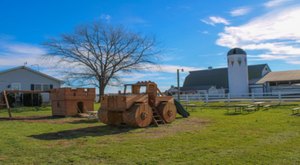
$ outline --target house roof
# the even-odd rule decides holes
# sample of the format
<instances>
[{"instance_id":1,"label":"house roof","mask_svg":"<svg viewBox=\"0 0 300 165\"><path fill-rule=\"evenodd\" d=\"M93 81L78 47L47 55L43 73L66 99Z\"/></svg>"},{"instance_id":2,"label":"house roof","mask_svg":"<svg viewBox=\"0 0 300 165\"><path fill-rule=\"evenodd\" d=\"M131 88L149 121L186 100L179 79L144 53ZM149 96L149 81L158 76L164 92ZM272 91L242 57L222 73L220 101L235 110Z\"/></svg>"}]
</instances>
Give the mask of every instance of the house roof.
<instances>
[{"instance_id":1,"label":"house roof","mask_svg":"<svg viewBox=\"0 0 300 165\"><path fill-rule=\"evenodd\" d=\"M63 83L63 81L59 79L53 77L38 71L37 71L25 66L18 66L20 67L16 67L2 71L0 71L0 75L6 73L17 70L21 69L25 69L26 70L34 73L40 75L49 79L51 79L55 81L57 81L61 83Z\"/></svg>"},{"instance_id":2,"label":"house roof","mask_svg":"<svg viewBox=\"0 0 300 165\"><path fill-rule=\"evenodd\" d=\"M274 82L287 81L291 81L300 80L300 70L292 70L288 71L285 71L271 72L267 74L261 79L256 83L258 84L262 84L266 82Z\"/></svg>"},{"instance_id":3,"label":"house roof","mask_svg":"<svg viewBox=\"0 0 300 165\"><path fill-rule=\"evenodd\" d=\"M228 88L228 69L226 68L219 68L215 69L209 69L205 70L191 71L190 73L185 79L184 83L183 88L192 88L200 90L207 89L208 89L212 86L216 86L216 88ZM253 80L257 80L254 83L258 80L263 77L262 73L263 69L267 66L269 68L267 64L262 64L258 65L252 65L248 66L249 78L249 82L252 82Z\"/></svg>"}]
</instances>

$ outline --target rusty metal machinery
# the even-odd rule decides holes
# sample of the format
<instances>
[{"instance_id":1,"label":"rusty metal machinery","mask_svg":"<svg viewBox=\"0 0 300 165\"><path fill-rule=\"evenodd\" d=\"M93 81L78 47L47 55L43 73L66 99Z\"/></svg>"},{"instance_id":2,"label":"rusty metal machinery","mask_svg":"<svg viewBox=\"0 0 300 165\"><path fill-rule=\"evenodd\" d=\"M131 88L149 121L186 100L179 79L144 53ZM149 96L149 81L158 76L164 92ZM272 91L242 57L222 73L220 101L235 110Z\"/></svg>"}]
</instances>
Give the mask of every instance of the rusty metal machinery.
<instances>
[{"instance_id":1,"label":"rusty metal machinery","mask_svg":"<svg viewBox=\"0 0 300 165\"><path fill-rule=\"evenodd\" d=\"M101 108L99 109L98 116L100 121L105 124L112 125L126 125L134 127L148 127L151 123L157 126L160 124L170 123L175 120L176 116L176 109L173 98L172 96L164 96L157 87L156 83L149 81L139 82L135 84L129 84L125 85L123 94L111 95L106 95L101 98ZM131 88L131 90L127 89Z\"/></svg>"}]
</instances>

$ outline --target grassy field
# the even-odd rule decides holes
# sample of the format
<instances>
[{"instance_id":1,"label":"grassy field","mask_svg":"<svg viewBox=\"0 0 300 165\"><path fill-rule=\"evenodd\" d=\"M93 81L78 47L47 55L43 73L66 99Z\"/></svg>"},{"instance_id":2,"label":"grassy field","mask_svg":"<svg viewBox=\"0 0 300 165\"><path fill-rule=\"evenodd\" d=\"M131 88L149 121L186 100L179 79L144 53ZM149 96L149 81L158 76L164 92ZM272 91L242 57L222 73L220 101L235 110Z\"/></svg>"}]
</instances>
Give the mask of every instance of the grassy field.
<instances>
[{"instance_id":1,"label":"grassy field","mask_svg":"<svg viewBox=\"0 0 300 165\"><path fill-rule=\"evenodd\" d=\"M300 164L300 116L291 116L291 106L279 106L266 111L258 111L250 113L233 113L233 111L228 113L225 108L207 107L203 108L195 108L191 113L191 117L187 119L179 118L174 123L160 127L153 127L141 129L123 128L116 128L104 125L95 120L91 120L80 118L51 118L47 117L35 118L31 118L9 121L0 119L0 164L121 164L285 164ZM13 116L49 116L51 113L49 106L44 108L34 109L25 108L14 110ZM0 110L0 117L7 116L7 111Z\"/></svg>"}]
</instances>

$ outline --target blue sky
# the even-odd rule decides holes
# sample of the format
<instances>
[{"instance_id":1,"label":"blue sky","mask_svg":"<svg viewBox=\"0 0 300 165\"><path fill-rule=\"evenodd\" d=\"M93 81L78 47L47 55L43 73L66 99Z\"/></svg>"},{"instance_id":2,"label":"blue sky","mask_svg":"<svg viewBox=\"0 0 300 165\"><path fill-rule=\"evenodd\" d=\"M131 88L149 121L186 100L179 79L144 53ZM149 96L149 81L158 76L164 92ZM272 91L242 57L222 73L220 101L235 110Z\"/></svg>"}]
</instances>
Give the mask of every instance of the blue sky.
<instances>
[{"instance_id":1,"label":"blue sky","mask_svg":"<svg viewBox=\"0 0 300 165\"><path fill-rule=\"evenodd\" d=\"M49 62L40 57L47 52L41 45L48 37L55 37L63 33L69 33L78 25L100 20L113 24L121 24L134 31L146 34L155 35L163 50L160 68L154 67L146 73L135 73L123 77L124 82L134 82L140 80L152 80L157 82L163 91L176 83L176 68L184 68L185 72L181 74L182 80L189 70L204 69L211 65L215 68L226 66L226 54L229 49L237 46L247 50L249 64L255 64L268 63L272 71L300 69L300 2L296 0L245 0L241 1L233 0L212 0L208 1L190 0L83 0L47 0L42 1L34 0L21 1L13 0L1 0L0 5L0 70L21 65L25 62L31 67L57 77L62 76L53 67L53 61ZM109 87L106 92L114 92L119 88Z\"/></svg>"}]
</instances>

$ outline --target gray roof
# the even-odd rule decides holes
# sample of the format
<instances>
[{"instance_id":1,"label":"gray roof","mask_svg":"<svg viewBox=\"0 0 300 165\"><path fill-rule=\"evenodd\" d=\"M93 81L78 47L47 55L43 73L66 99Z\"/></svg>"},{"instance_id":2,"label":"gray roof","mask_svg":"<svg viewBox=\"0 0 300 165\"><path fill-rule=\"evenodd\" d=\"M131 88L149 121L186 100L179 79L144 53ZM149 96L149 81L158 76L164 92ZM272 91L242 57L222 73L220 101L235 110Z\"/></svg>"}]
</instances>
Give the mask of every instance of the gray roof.
<instances>
[{"instance_id":1,"label":"gray roof","mask_svg":"<svg viewBox=\"0 0 300 165\"><path fill-rule=\"evenodd\" d=\"M34 73L50 79L57 81L61 83L65 82L61 80L48 75L41 72L37 71L25 66L18 66L20 67L16 67L2 71L1 70L0 75L8 72L14 71L20 69L24 69Z\"/></svg>"},{"instance_id":2,"label":"gray roof","mask_svg":"<svg viewBox=\"0 0 300 165\"><path fill-rule=\"evenodd\" d=\"M234 48L230 50L229 50L227 54L227 56L231 55L242 54L247 55L247 54L243 49L239 48Z\"/></svg>"},{"instance_id":3,"label":"gray roof","mask_svg":"<svg viewBox=\"0 0 300 165\"><path fill-rule=\"evenodd\" d=\"M195 71L191 71L190 73L185 79L184 83L183 88L190 89L201 90L208 89L212 86L216 86L216 88L228 88L228 69L226 68L218 68L216 69L201 70ZM249 78L249 82L253 82L253 80L257 80L254 83L258 80L263 77L262 73L263 69L267 66L269 68L267 64L262 64L258 65L252 65L248 66Z\"/></svg>"},{"instance_id":4,"label":"gray roof","mask_svg":"<svg viewBox=\"0 0 300 165\"><path fill-rule=\"evenodd\" d=\"M288 71L285 71L271 72L267 74L261 79L256 83L258 84L262 84L266 82L272 82L289 81L299 81L300 79L300 70L292 70Z\"/></svg>"}]
</instances>

